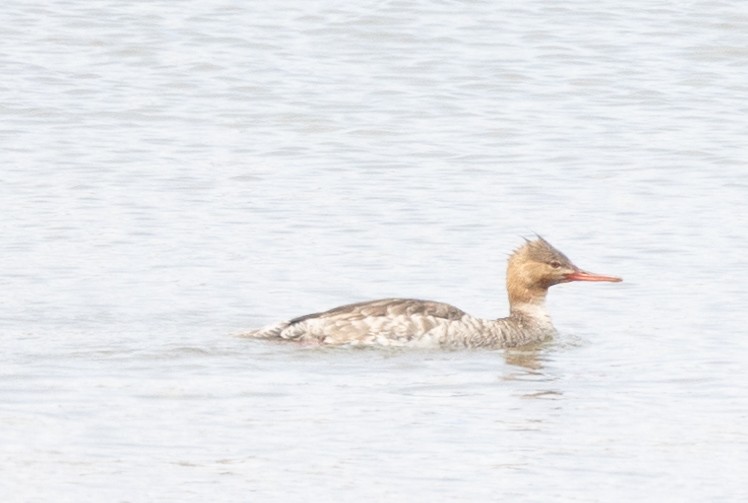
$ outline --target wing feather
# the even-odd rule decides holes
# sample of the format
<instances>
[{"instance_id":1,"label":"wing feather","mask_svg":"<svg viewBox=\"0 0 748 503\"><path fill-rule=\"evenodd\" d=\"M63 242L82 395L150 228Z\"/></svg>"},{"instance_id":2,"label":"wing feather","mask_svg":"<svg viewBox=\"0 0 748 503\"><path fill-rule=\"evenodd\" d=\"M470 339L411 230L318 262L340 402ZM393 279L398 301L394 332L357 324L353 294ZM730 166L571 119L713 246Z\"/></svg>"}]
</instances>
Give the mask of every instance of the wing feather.
<instances>
[{"instance_id":1,"label":"wing feather","mask_svg":"<svg viewBox=\"0 0 748 503\"><path fill-rule=\"evenodd\" d=\"M440 318L447 320L458 320L465 316L465 312L455 307L445 303L415 299L394 299L390 298L356 303L341 306L322 312L314 313L298 317L289 321L289 326L309 320L328 320L334 323L347 323L368 318L405 316L410 317L418 316Z\"/></svg>"}]
</instances>

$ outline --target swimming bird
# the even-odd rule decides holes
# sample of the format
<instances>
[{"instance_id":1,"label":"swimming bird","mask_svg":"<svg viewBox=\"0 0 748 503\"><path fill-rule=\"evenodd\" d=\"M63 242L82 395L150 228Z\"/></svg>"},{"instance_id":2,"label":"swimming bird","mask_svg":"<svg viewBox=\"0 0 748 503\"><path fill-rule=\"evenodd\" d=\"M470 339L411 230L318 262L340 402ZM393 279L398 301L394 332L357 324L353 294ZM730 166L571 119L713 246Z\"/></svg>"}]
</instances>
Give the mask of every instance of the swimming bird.
<instances>
[{"instance_id":1,"label":"swimming bird","mask_svg":"<svg viewBox=\"0 0 748 503\"><path fill-rule=\"evenodd\" d=\"M418 299L392 298L348 304L326 311L302 316L254 330L242 335L255 338L270 339L324 345L440 347L445 348L510 348L541 342L553 337L556 331L545 308L545 300L548 289L553 285L575 281L608 282L621 282L621 278L586 272L577 267L563 254L540 236L516 249L509 257L506 276L506 286L510 309L509 317L492 320L476 318L449 304Z\"/></svg>"}]
</instances>

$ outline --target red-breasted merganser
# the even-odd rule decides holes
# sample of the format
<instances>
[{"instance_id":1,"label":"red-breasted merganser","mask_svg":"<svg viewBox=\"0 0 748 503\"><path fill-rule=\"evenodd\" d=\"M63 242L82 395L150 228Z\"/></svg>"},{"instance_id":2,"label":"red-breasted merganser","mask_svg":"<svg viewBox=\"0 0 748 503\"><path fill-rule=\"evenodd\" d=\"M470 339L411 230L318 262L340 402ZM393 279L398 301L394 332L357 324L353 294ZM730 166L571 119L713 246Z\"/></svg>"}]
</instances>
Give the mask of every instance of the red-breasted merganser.
<instances>
[{"instance_id":1,"label":"red-breasted merganser","mask_svg":"<svg viewBox=\"0 0 748 503\"><path fill-rule=\"evenodd\" d=\"M536 240L526 240L525 244L513 252L508 261L506 284L510 307L510 316L501 319L489 320L476 318L449 304L413 299L385 299L345 305L327 311L302 316L252 331L244 335L250 337L326 345L405 346L456 348L470 348L475 347L502 348L515 347L544 341L553 336L556 332L545 309L545 299L548 288L554 285L573 281L620 282L621 278L590 273L579 269L563 254L539 236Z\"/></svg>"}]
</instances>

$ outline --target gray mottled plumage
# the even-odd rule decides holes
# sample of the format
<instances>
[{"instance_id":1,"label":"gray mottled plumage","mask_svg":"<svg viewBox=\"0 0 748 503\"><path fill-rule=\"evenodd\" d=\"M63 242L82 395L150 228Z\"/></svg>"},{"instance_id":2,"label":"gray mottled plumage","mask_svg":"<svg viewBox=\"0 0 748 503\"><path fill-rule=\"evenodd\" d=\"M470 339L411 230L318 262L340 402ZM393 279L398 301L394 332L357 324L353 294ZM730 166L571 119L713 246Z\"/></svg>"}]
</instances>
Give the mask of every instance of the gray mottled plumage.
<instances>
[{"instance_id":1,"label":"gray mottled plumage","mask_svg":"<svg viewBox=\"0 0 748 503\"><path fill-rule=\"evenodd\" d=\"M545 296L549 287L555 284L568 281L569 274L581 271L564 255L541 238L525 243L510 256L507 271L507 287L511 311L509 317L493 320L476 318L449 304L415 299L384 299L345 305L323 312L305 315L249 332L248 337L294 341L313 344L342 345L416 346L450 348L483 347L499 348L514 347L544 341L556 333L544 307ZM617 278L599 277L593 281L613 281Z\"/></svg>"}]
</instances>

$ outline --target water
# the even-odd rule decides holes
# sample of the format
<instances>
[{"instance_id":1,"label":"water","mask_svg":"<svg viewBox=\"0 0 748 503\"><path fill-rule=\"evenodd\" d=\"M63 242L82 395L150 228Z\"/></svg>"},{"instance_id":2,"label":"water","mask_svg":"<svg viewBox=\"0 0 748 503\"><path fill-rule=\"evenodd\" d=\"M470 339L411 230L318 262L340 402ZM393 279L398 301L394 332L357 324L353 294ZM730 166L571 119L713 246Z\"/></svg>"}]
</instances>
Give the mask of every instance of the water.
<instances>
[{"instance_id":1,"label":"water","mask_svg":"<svg viewBox=\"0 0 748 503\"><path fill-rule=\"evenodd\" d=\"M0 216L0 400L0 496L3 501L378 501L745 501L748 497L748 364L745 321L748 233L748 106L748 7L738 0L692 2L326 2L238 3L186 2L4 2L0 14L5 33L0 41ZM419 297L452 303L476 316L503 317L507 309L502 285L506 254L536 231L586 269L625 277L616 285L580 284L553 287L548 304L561 336L535 351L391 351L302 348L243 340L234 334L270 322L354 301L391 296Z\"/></svg>"}]
</instances>

